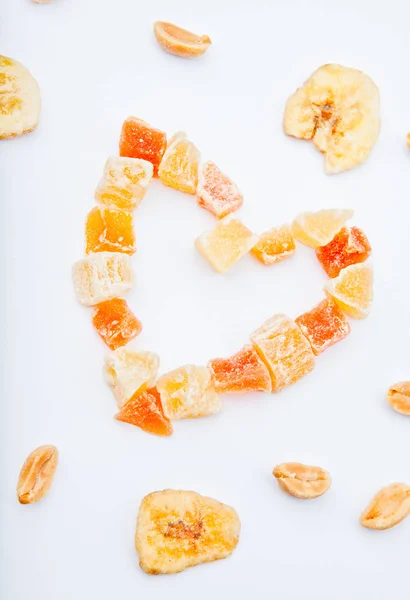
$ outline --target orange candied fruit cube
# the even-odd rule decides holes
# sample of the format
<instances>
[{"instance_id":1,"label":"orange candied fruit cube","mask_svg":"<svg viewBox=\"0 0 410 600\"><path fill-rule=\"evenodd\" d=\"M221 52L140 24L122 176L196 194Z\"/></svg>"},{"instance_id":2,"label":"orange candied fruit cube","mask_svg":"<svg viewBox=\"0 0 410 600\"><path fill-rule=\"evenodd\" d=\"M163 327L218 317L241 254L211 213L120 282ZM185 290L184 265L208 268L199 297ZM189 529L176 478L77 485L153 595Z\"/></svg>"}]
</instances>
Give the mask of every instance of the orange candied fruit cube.
<instances>
[{"instance_id":1,"label":"orange candied fruit cube","mask_svg":"<svg viewBox=\"0 0 410 600\"><path fill-rule=\"evenodd\" d=\"M243 197L234 182L226 175L211 161L206 161L203 165L199 175L198 184L196 192L197 196L197 201L200 206L206 209L216 217L222 218L235 211L241 207L243 203Z\"/></svg>"},{"instance_id":2,"label":"orange candied fruit cube","mask_svg":"<svg viewBox=\"0 0 410 600\"><path fill-rule=\"evenodd\" d=\"M257 391L272 392L272 387L271 378L268 369L257 353L252 345L248 344L243 347L240 351L228 358L216 358L209 361L208 366L217 392L242 393Z\"/></svg>"},{"instance_id":3,"label":"orange candied fruit cube","mask_svg":"<svg viewBox=\"0 0 410 600\"><path fill-rule=\"evenodd\" d=\"M161 436L170 436L173 432L172 424L164 413L159 393L156 387L134 394L130 399L115 416L117 420L134 425L147 432Z\"/></svg>"},{"instance_id":4,"label":"orange candied fruit cube","mask_svg":"<svg viewBox=\"0 0 410 600\"><path fill-rule=\"evenodd\" d=\"M100 204L109 208L115 208L130 211L135 210L144 197L149 184L153 175L153 165L149 162L142 159L123 157L109 157L106 162L104 169L103 175L95 191L95 198Z\"/></svg>"},{"instance_id":5,"label":"orange candied fruit cube","mask_svg":"<svg viewBox=\"0 0 410 600\"><path fill-rule=\"evenodd\" d=\"M278 314L268 320L251 335L251 339L259 355L269 369L272 380L272 391L278 391L295 382L314 369L314 356L308 341L294 321L282 314Z\"/></svg>"},{"instance_id":6,"label":"orange candied fruit cube","mask_svg":"<svg viewBox=\"0 0 410 600\"><path fill-rule=\"evenodd\" d=\"M316 253L318 259L329 277L333 278L338 276L341 270L349 265L356 264L363 262L368 258L371 252L371 246L366 236L362 230L356 227L344 227L327 245L317 248Z\"/></svg>"},{"instance_id":7,"label":"orange candied fruit cube","mask_svg":"<svg viewBox=\"0 0 410 600\"><path fill-rule=\"evenodd\" d=\"M126 211L99 207L94 207L87 215L85 231L86 245L86 254L100 252L120 252L131 255L136 251L132 214Z\"/></svg>"},{"instance_id":8,"label":"orange candied fruit cube","mask_svg":"<svg viewBox=\"0 0 410 600\"><path fill-rule=\"evenodd\" d=\"M297 317L295 321L308 340L312 348L313 352L316 356L337 342L343 340L350 332L351 328L345 316L332 299L326 298L311 310Z\"/></svg>"},{"instance_id":9,"label":"orange candied fruit cube","mask_svg":"<svg viewBox=\"0 0 410 600\"><path fill-rule=\"evenodd\" d=\"M139 158L151 162L154 168L154 175L158 175L158 169L167 146L167 142L166 133L151 126L144 121L135 117L129 117L124 122L122 128L119 144L119 153L121 157Z\"/></svg>"},{"instance_id":10,"label":"orange candied fruit cube","mask_svg":"<svg viewBox=\"0 0 410 600\"><path fill-rule=\"evenodd\" d=\"M92 317L92 322L97 332L101 338L112 351L123 346L136 337L142 330L142 324L135 316L124 299L114 298L101 303L95 306Z\"/></svg>"},{"instance_id":11,"label":"orange candied fruit cube","mask_svg":"<svg viewBox=\"0 0 410 600\"><path fill-rule=\"evenodd\" d=\"M296 252L296 245L290 228L287 224L280 227L274 228L260 235L259 240L255 246L250 250L256 258L266 265L271 265L291 256Z\"/></svg>"},{"instance_id":12,"label":"orange candied fruit cube","mask_svg":"<svg viewBox=\"0 0 410 600\"><path fill-rule=\"evenodd\" d=\"M198 181L198 173L200 153L194 144L188 140L185 133L179 132L172 137L162 160L159 170L159 175L160 179L163 183L180 191L190 194L195 194Z\"/></svg>"}]
</instances>

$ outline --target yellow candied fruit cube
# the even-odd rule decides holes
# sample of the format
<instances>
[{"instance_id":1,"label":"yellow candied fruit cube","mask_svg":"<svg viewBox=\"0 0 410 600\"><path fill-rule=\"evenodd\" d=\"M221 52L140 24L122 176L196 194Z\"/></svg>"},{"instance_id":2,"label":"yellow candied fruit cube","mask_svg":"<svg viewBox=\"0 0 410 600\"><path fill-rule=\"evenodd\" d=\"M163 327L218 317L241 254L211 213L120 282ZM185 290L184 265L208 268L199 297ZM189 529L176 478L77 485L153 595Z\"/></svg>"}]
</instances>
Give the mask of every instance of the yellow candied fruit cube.
<instances>
[{"instance_id":1,"label":"yellow candied fruit cube","mask_svg":"<svg viewBox=\"0 0 410 600\"><path fill-rule=\"evenodd\" d=\"M84 305L91 306L116 297L121 297L131 289L133 277L130 258L127 254L115 252L101 252L89 254L83 259L76 262L73 266L72 272L74 288L79 302Z\"/></svg>"},{"instance_id":2,"label":"yellow candied fruit cube","mask_svg":"<svg viewBox=\"0 0 410 600\"><path fill-rule=\"evenodd\" d=\"M88 213L85 228L86 254L93 252L121 252L132 255L136 250L135 239L132 214L126 211L99 207L95 207Z\"/></svg>"},{"instance_id":3,"label":"yellow candied fruit cube","mask_svg":"<svg viewBox=\"0 0 410 600\"><path fill-rule=\"evenodd\" d=\"M222 405L220 398L217 394L214 387L209 370L205 367L191 365L187 365L169 372L163 375L158 379L157 388L160 394L165 414L168 418L173 419L193 418L210 415L219 411Z\"/></svg>"},{"instance_id":4,"label":"yellow candied fruit cube","mask_svg":"<svg viewBox=\"0 0 410 600\"><path fill-rule=\"evenodd\" d=\"M271 265L291 256L296 252L296 245L291 231L289 225L284 225L280 227L273 228L260 235L259 240L251 251L257 259L266 265Z\"/></svg>"},{"instance_id":5,"label":"yellow candied fruit cube","mask_svg":"<svg viewBox=\"0 0 410 600\"><path fill-rule=\"evenodd\" d=\"M326 245L331 241L344 225L353 215L353 211L349 209L328 209L315 212L308 212L300 213L292 223L292 232L294 237L301 243L313 248Z\"/></svg>"},{"instance_id":6,"label":"yellow candied fruit cube","mask_svg":"<svg viewBox=\"0 0 410 600\"><path fill-rule=\"evenodd\" d=\"M216 271L221 273L226 271L258 242L258 236L254 234L239 220L228 216L217 223L213 230L201 234L195 241L195 245L197 249L208 261Z\"/></svg>"},{"instance_id":7,"label":"yellow candied fruit cube","mask_svg":"<svg viewBox=\"0 0 410 600\"><path fill-rule=\"evenodd\" d=\"M198 173L200 153L194 144L188 140L185 133L179 132L172 137L162 159L159 169L159 178L165 184L176 189L189 194L195 194L198 181Z\"/></svg>"},{"instance_id":8,"label":"yellow candied fruit cube","mask_svg":"<svg viewBox=\"0 0 410 600\"><path fill-rule=\"evenodd\" d=\"M153 164L143 159L111 156L106 162L104 169L103 176L98 185L95 192L95 200L105 207L129 211L133 211L138 207L145 195L148 186L153 176Z\"/></svg>"},{"instance_id":9,"label":"yellow candied fruit cube","mask_svg":"<svg viewBox=\"0 0 410 600\"><path fill-rule=\"evenodd\" d=\"M367 317L370 311L373 298L373 272L371 267L359 263L347 267L341 270L338 276L329 280L325 286L325 291L330 295L340 308L353 318L361 319Z\"/></svg>"}]
</instances>

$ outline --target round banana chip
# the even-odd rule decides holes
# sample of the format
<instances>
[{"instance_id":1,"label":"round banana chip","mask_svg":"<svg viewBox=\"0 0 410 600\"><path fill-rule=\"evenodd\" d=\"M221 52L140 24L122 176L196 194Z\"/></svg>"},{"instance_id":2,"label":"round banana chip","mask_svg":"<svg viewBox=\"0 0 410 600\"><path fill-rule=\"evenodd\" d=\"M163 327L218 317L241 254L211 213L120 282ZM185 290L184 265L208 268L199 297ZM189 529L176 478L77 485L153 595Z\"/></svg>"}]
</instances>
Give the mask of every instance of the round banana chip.
<instances>
[{"instance_id":1,"label":"round banana chip","mask_svg":"<svg viewBox=\"0 0 410 600\"><path fill-rule=\"evenodd\" d=\"M325 173L336 173L349 169L365 161L376 142L380 131L380 100L378 88L370 77L360 71L335 64L329 64L321 67L287 100L284 116L284 129L286 134L299 138L311 140L319 150L325 154Z\"/></svg>"},{"instance_id":2,"label":"round banana chip","mask_svg":"<svg viewBox=\"0 0 410 600\"><path fill-rule=\"evenodd\" d=\"M39 88L37 83L28 70L20 63L13 59L0 55L0 139L4 139L24 134L34 130L38 123L39 119L41 105Z\"/></svg>"}]
</instances>

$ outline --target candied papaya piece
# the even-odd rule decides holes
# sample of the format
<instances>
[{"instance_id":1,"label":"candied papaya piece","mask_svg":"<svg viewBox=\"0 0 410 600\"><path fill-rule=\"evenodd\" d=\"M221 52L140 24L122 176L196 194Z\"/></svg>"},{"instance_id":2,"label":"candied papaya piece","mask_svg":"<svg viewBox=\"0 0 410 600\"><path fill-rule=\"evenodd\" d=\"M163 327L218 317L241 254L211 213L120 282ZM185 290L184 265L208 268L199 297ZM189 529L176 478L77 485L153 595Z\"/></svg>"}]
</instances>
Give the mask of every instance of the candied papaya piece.
<instances>
[{"instance_id":1,"label":"candied papaya piece","mask_svg":"<svg viewBox=\"0 0 410 600\"><path fill-rule=\"evenodd\" d=\"M331 209L328 209L315 212L305 212L298 215L292 224L292 232L294 237L301 243L314 248L328 244L335 236L349 219L353 216L353 210Z\"/></svg>"},{"instance_id":2,"label":"candied papaya piece","mask_svg":"<svg viewBox=\"0 0 410 600\"><path fill-rule=\"evenodd\" d=\"M92 322L97 332L101 338L112 351L123 346L136 337L142 330L142 324L135 316L124 299L116 298L105 301L95 306L92 317Z\"/></svg>"},{"instance_id":3,"label":"candied papaya piece","mask_svg":"<svg viewBox=\"0 0 410 600\"><path fill-rule=\"evenodd\" d=\"M367 317L370 311L373 298L373 273L371 268L363 264L358 263L347 267L341 270L338 277L329 280L325 286L325 290L333 299L342 310L352 317L359 319Z\"/></svg>"},{"instance_id":4,"label":"candied papaya piece","mask_svg":"<svg viewBox=\"0 0 410 600\"><path fill-rule=\"evenodd\" d=\"M272 392L272 386L270 374L268 369L257 353L252 345L248 344L235 354L228 358L217 358L213 359L208 362L208 368L211 373L214 385L217 392L222 393L226 392L231 393L243 393L257 391Z\"/></svg>"},{"instance_id":5,"label":"candied papaya piece","mask_svg":"<svg viewBox=\"0 0 410 600\"><path fill-rule=\"evenodd\" d=\"M260 235L259 239L255 246L250 250L256 258L266 265L274 264L293 255L296 251L296 246L290 227L287 225L282 225L281 227L273 228Z\"/></svg>"},{"instance_id":6,"label":"candied papaya piece","mask_svg":"<svg viewBox=\"0 0 410 600\"><path fill-rule=\"evenodd\" d=\"M241 207L243 203L243 197L237 187L230 178L226 175L211 161L206 161L203 165L199 175L196 193L199 206L203 207L216 217L222 218L235 211Z\"/></svg>"},{"instance_id":7,"label":"candied papaya piece","mask_svg":"<svg viewBox=\"0 0 410 600\"><path fill-rule=\"evenodd\" d=\"M104 169L103 176L98 185L95 192L95 200L105 207L110 208L131 211L135 210L139 205L144 197L149 184L153 175L153 167L152 163L142 159L123 157L110 157L106 162Z\"/></svg>"},{"instance_id":8,"label":"candied papaya piece","mask_svg":"<svg viewBox=\"0 0 410 600\"><path fill-rule=\"evenodd\" d=\"M173 430L171 422L164 414L159 393L156 387L154 387L141 392L137 391L115 416L117 420L134 425L147 432L162 436L168 436L172 434Z\"/></svg>"},{"instance_id":9,"label":"candied papaya piece","mask_svg":"<svg viewBox=\"0 0 410 600\"><path fill-rule=\"evenodd\" d=\"M213 230L201 234L195 241L195 245L197 249L211 265L216 271L221 273L226 271L255 245L259 239L257 235L253 234L240 220L228 216L217 223Z\"/></svg>"},{"instance_id":10,"label":"candied papaya piece","mask_svg":"<svg viewBox=\"0 0 410 600\"><path fill-rule=\"evenodd\" d=\"M105 358L104 369L106 380L113 392L119 408L125 404L135 395L153 386L156 378L159 366L159 358L157 354L147 351L138 351L134 350L127 345L112 352Z\"/></svg>"},{"instance_id":11,"label":"candied papaya piece","mask_svg":"<svg viewBox=\"0 0 410 600\"><path fill-rule=\"evenodd\" d=\"M329 298L325 298L316 306L311 310L297 317L295 321L308 340L312 348L313 352L316 356L337 342L343 340L350 332L351 328L345 316L333 300Z\"/></svg>"},{"instance_id":12,"label":"candied papaya piece","mask_svg":"<svg viewBox=\"0 0 410 600\"><path fill-rule=\"evenodd\" d=\"M158 379L157 388L160 394L165 415L171 419L193 418L210 415L219 412L222 406L220 398L216 392L209 370L205 367L191 365L187 365L169 372L163 375Z\"/></svg>"},{"instance_id":13,"label":"candied papaya piece","mask_svg":"<svg viewBox=\"0 0 410 600\"><path fill-rule=\"evenodd\" d=\"M90 254L83 259L76 262L73 266L72 273L74 288L79 302L84 305L91 306L112 298L121 297L131 289L133 279L130 258L128 255L116 252L102 252Z\"/></svg>"},{"instance_id":14,"label":"candied papaya piece","mask_svg":"<svg viewBox=\"0 0 410 600\"><path fill-rule=\"evenodd\" d=\"M122 252L131 255L136 251L132 214L122 210L94 207L88 214L86 222L85 232L86 244L86 254L101 252Z\"/></svg>"},{"instance_id":15,"label":"candied papaya piece","mask_svg":"<svg viewBox=\"0 0 410 600\"><path fill-rule=\"evenodd\" d=\"M119 145L119 153L121 157L127 157L141 159L148 161L153 165L154 175L158 175L158 169L167 146L167 142L166 133L151 126L144 121L135 117L129 117L124 122L122 128Z\"/></svg>"},{"instance_id":16,"label":"candied papaya piece","mask_svg":"<svg viewBox=\"0 0 410 600\"><path fill-rule=\"evenodd\" d=\"M179 132L172 137L162 159L159 169L159 179L166 185L189 194L195 194L198 181L198 173L200 153L194 144L188 140L185 133Z\"/></svg>"},{"instance_id":17,"label":"candied papaya piece","mask_svg":"<svg viewBox=\"0 0 410 600\"><path fill-rule=\"evenodd\" d=\"M294 321L282 314L278 314L268 320L250 336L256 350L269 369L272 381L272 390L276 392L293 383L314 369L314 356L308 341Z\"/></svg>"},{"instance_id":18,"label":"candied papaya piece","mask_svg":"<svg viewBox=\"0 0 410 600\"><path fill-rule=\"evenodd\" d=\"M371 246L366 236L362 230L356 227L343 227L337 235L327 245L316 248L316 256L326 272L328 276L332 278L337 277L342 269L350 265L364 262L369 256L371 252Z\"/></svg>"}]
</instances>

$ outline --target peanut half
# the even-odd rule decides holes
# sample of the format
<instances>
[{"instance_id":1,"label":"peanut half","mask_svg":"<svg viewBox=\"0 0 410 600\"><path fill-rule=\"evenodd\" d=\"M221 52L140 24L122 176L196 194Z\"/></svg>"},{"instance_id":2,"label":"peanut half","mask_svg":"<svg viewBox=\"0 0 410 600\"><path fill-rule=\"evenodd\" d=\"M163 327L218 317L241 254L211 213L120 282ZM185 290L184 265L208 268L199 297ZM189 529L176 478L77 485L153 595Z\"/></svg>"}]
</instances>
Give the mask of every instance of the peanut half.
<instances>
[{"instance_id":1,"label":"peanut half","mask_svg":"<svg viewBox=\"0 0 410 600\"><path fill-rule=\"evenodd\" d=\"M273 475L277 480L279 486L282 490L295 497L302 499L312 499L322 495L327 491L331 483L331 478L329 473L320 467L304 465L300 463L290 463L281 464L275 467L273 471Z\"/></svg>"},{"instance_id":2,"label":"peanut half","mask_svg":"<svg viewBox=\"0 0 410 600\"><path fill-rule=\"evenodd\" d=\"M410 416L410 380L405 382L401 382L394 384L389 388L386 398L390 405L393 409L401 414L405 415Z\"/></svg>"},{"instance_id":3,"label":"peanut half","mask_svg":"<svg viewBox=\"0 0 410 600\"><path fill-rule=\"evenodd\" d=\"M373 498L368 506L361 515L360 522L363 527L379 530L384 530L392 527L398 524L410 514L410 487L403 483L394 483L380 490Z\"/></svg>"},{"instance_id":4,"label":"peanut half","mask_svg":"<svg viewBox=\"0 0 410 600\"><path fill-rule=\"evenodd\" d=\"M18 499L21 504L29 504L41 500L47 493L51 486L58 461L58 451L56 447L52 445L45 445L37 448L29 455L22 467L17 484L17 495Z\"/></svg>"},{"instance_id":5,"label":"peanut half","mask_svg":"<svg viewBox=\"0 0 410 600\"><path fill-rule=\"evenodd\" d=\"M211 39L206 35L198 35L167 22L159 21L154 23L154 33L158 42L165 51L174 55L185 58L192 58L203 54L208 49L211 44Z\"/></svg>"}]
</instances>

